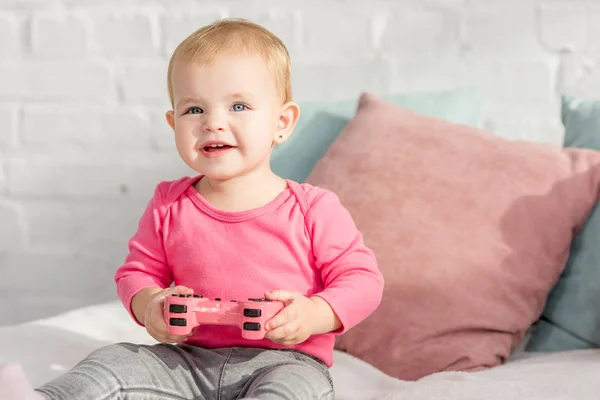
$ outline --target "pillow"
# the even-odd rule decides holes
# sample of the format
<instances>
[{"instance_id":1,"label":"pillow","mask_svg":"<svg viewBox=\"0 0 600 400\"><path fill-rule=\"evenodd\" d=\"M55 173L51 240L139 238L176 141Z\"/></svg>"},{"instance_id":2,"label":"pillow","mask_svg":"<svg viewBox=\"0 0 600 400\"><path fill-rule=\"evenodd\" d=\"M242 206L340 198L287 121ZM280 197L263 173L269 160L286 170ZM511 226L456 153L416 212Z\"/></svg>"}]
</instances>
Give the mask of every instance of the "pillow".
<instances>
[{"instance_id":1,"label":"pillow","mask_svg":"<svg viewBox=\"0 0 600 400\"><path fill-rule=\"evenodd\" d=\"M347 101L309 102L299 104L301 115L293 134L290 139L273 152L271 162L272 170L281 177L303 182L311 171L316 163L323 155L355 113L357 104L357 100ZM481 104L481 95L479 91L468 89L462 89L453 91L436 93L418 93L399 95L389 95L382 97L387 101L400 105L427 115L434 116L454 122L475 126L479 123Z\"/></svg>"},{"instance_id":2,"label":"pillow","mask_svg":"<svg viewBox=\"0 0 600 400\"><path fill-rule=\"evenodd\" d=\"M566 268L550 295L541 319L527 346L527 351L556 351L600 347L600 207L596 206L582 229L573 240ZM562 103L562 118L565 129L565 146L571 148L584 148L600 150L600 101L585 101L571 97L564 97Z\"/></svg>"},{"instance_id":3,"label":"pillow","mask_svg":"<svg viewBox=\"0 0 600 400\"><path fill-rule=\"evenodd\" d=\"M337 339L336 348L370 363L389 375L405 380L414 380L435 372L449 370L472 371L501 364L521 341L525 332L541 314L548 294L563 270L574 230L582 226L596 201L600 184L600 153L525 142L514 142L465 126L418 114L381 100L372 94L363 94L356 115L318 163L307 181L336 192L353 217L367 244L374 251L385 279L384 295L379 307L371 316Z\"/></svg>"}]
</instances>

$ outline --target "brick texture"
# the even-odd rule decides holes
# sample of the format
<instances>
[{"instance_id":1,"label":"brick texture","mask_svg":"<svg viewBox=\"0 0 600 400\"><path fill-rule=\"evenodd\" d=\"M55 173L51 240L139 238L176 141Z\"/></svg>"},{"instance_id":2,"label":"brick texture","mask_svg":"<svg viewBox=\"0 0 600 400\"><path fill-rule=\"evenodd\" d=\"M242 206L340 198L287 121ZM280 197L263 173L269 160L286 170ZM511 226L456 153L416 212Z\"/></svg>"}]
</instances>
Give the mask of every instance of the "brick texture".
<instances>
[{"instance_id":1,"label":"brick texture","mask_svg":"<svg viewBox=\"0 0 600 400\"><path fill-rule=\"evenodd\" d=\"M0 106L0 152L4 150L7 151L15 145L16 132L17 128L17 115L15 111L14 107Z\"/></svg>"},{"instance_id":2,"label":"brick texture","mask_svg":"<svg viewBox=\"0 0 600 400\"><path fill-rule=\"evenodd\" d=\"M103 15L95 14L93 17L94 34L95 44L99 47L99 51L103 54L109 57L121 57L132 58L157 56L159 50L157 33L149 14L143 13L115 14L111 13Z\"/></svg>"},{"instance_id":3,"label":"brick texture","mask_svg":"<svg viewBox=\"0 0 600 400\"><path fill-rule=\"evenodd\" d=\"M110 69L107 64L91 61L82 61L68 62L60 60L54 61L32 61L0 63L0 100L33 102L46 101L52 103L53 101L70 102L78 102L83 101L96 103L109 101L114 95L114 84L112 80Z\"/></svg>"},{"instance_id":4,"label":"brick texture","mask_svg":"<svg viewBox=\"0 0 600 400\"><path fill-rule=\"evenodd\" d=\"M89 53L91 32L89 26L90 26L85 14L80 15L72 14L41 13L32 17L31 26L31 44L32 52L37 55L50 58L54 57L77 56L84 56Z\"/></svg>"},{"instance_id":5,"label":"brick texture","mask_svg":"<svg viewBox=\"0 0 600 400\"><path fill-rule=\"evenodd\" d=\"M21 205L14 201L4 199L0 201L0 221L2 221L2 229L0 229L0 253L9 253L17 250L23 247L25 239L25 233L24 213Z\"/></svg>"},{"instance_id":6,"label":"brick texture","mask_svg":"<svg viewBox=\"0 0 600 400\"><path fill-rule=\"evenodd\" d=\"M16 14L14 14L3 12L0 8L0 52L3 58L12 58L20 55L23 46L22 27L22 23Z\"/></svg>"},{"instance_id":7,"label":"brick texture","mask_svg":"<svg viewBox=\"0 0 600 400\"><path fill-rule=\"evenodd\" d=\"M245 17L265 25L282 38L292 54L294 95L297 101L356 98L363 89L383 93L446 90L466 86L479 87L485 96L483 126L506 137L560 144L562 139L559 108L561 94L600 96L600 4L593 0L418 0L328 1L310 0L298 2L226 0L1 0L0 5L0 226L0 300L15 302L15 307L1 313L0 325L19 322L114 298L112 275L126 253L127 241L158 181L192 174L178 156L164 114L169 106L166 87L167 60L178 43L197 28L220 17Z\"/></svg>"}]
</instances>

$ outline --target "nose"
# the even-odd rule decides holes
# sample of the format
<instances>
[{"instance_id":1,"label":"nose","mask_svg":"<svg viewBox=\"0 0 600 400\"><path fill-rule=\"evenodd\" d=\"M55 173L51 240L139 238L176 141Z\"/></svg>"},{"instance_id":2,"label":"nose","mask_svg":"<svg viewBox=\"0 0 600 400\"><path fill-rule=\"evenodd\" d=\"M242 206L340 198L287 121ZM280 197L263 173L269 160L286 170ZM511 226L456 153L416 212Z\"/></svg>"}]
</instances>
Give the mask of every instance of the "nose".
<instances>
[{"instance_id":1,"label":"nose","mask_svg":"<svg viewBox=\"0 0 600 400\"><path fill-rule=\"evenodd\" d=\"M213 111L214 112L206 112L203 121L204 123L202 128L204 132L217 132L225 130L225 117L221 113Z\"/></svg>"}]
</instances>

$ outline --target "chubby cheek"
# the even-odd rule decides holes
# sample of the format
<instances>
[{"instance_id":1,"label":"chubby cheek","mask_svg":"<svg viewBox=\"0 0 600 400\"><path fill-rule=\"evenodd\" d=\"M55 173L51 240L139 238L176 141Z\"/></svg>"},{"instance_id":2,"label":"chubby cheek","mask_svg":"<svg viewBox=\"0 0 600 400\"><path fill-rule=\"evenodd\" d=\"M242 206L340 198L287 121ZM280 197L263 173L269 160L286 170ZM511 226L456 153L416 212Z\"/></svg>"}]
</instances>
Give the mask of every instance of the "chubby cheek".
<instances>
[{"instance_id":1,"label":"chubby cheek","mask_svg":"<svg viewBox=\"0 0 600 400\"><path fill-rule=\"evenodd\" d=\"M274 136L273 135L276 125L270 118L255 119L248 121L236 121L237 123L232 128L236 133L238 144L244 153L263 153L269 150L272 146Z\"/></svg>"},{"instance_id":2,"label":"chubby cheek","mask_svg":"<svg viewBox=\"0 0 600 400\"><path fill-rule=\"evenodd\" d=\"M188 155L195 154L196 150L195 146L197 145L197 141L194 136L187 132L179 129L175 130L175 140L176 146L180 154L184 155Z\"/></svg>"}]
</instances>

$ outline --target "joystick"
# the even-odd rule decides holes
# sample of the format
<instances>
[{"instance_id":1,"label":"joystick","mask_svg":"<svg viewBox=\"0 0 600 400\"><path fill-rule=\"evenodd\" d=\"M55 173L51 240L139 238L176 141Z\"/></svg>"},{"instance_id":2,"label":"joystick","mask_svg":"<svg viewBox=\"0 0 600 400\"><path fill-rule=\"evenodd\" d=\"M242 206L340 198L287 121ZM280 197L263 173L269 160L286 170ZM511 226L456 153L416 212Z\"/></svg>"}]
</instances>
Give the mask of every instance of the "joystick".
<instances>
[{"instance_id":1,"label":"joystick","mask_svg":"<svg viewBox=\"0 0 600 400\"><path fill-rule=\"evenodd\" d=\"M197 294L174 294L165 298L164 307L164 317L169 329L169 333L173 335L188 335L194 327L202 324L217 325L231 325L240 327L242 337L246 339L255 340L263 339L266 333L264 327L265 323L280 311L284 306L283 302L262 298L250 298L245 301L215 299L211 300Z\"/></svg>"}]
</instances>

